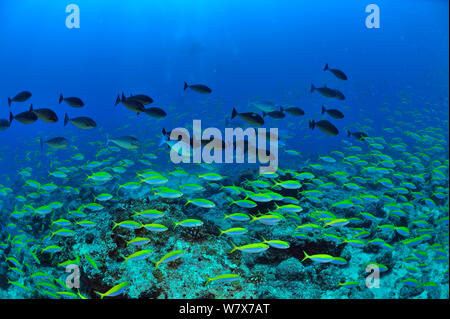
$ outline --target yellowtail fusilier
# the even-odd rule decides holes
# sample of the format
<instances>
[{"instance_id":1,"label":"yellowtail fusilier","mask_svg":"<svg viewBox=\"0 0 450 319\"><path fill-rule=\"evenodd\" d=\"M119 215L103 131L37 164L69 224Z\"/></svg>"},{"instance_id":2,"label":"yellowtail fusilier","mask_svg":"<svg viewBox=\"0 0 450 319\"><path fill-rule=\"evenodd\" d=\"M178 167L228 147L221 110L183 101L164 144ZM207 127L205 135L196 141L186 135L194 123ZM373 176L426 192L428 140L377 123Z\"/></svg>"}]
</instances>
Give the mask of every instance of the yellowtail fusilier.
<instances>
[{"instance_id":1,"label":"yellowtail fusilier","mask_svg":"<svg viewBox=\"0 0 450 319\"><path fill-rule=\"evenodd\" d=\"M167 254L163 257L157 262L155 262L155 269L157 269L160 264L163 263L167 263L173 261L182 257L186 252L185 250L175 250L177 251L173 251Z\"/></svg>"},{"instance_id":2,"label":"yellowtail fusilier","mask_svg":"<svg viewBox=\"0 0 450 319\"><path fill-rule=\"evenodd\" d=\"M106 292L104 293L102 293L95 291L101 298L102 299L105 297L114 297L123 294L129 286L129 282L124 282L115 286Z\"/></svg>"},{"instance_id":3,"label":"yellowtail fusilier","mask_svg":"<svg viewBox=\"0 0 450 319\"><path fill-rule=\"evenodd\" d=\"M266 251L270 246L266 244L262 243L258 243L243 245L238 247L232 242L230 243L233 245L233 249L229 252L232 253L237 250L247 253L260 253Z\"/></svg>"}]
</instances>

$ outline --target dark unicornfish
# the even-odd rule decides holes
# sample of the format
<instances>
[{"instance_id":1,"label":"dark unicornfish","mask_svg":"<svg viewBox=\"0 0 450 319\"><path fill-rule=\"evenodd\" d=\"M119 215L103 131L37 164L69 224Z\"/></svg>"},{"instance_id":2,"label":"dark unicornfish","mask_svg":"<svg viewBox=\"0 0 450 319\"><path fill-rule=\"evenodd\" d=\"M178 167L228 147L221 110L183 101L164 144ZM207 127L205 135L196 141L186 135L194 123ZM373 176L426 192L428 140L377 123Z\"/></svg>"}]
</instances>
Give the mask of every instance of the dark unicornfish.
<instances>
[{"instance_id":1,"label":"dark unicornfish","mask_svg":"<svg viewBox=\"0 0 450 319\"><path fill-rule=\"evenodd\" d=\"M279 111L275 111L267 112L267 113L263 111L263 117L265 117L267 115L273 118L277 119L281 119L285 117L285 112L284 114L283 109L282 107Z\"/></svg>"},{"instance_id":2,"label":"dark unicornfish","mask_svg":"<svg viewBox=\"0 0 450 319\"><path fill-rule=\"evenodd\" d=\"M344 118L344 114L340 111L336 109L326 109L322 104L322 114L326 113L330 115L332 117L336 119L340 119Z\"/></svg>"},{"instance_id":3,"label":"dark unicornfish","mask_svg":"<svg viewBox=\"0 0 450 319\"><path fill-rule=\"evenodd\" d=\"M324 70L324 71L328 71L327 70L334 74L337 78L342 80L346 80L348 79L344 72L341 72L343 71L337 69L333 69L329 68L328 64L326 64Z\"/></svg>"},{"instance_id":4,"label":"dark unicornfish","mask_svg":"<svg viewBox=\"0 0 450 319\"><path fill-rule=\"evenodd\" d=\"M165 111L160 108L156 107L151 107L144 110L144 113L152 117L159 118L164 118L167 114Z\"/></svg>"},{"instance_id":5,"label":"dark unicornfish","mask_svg":"<svg viewBox=\"0 0 450 319\"><path fill-rule=\"evenodd\" d=\"M18 93L16 96L11 99L12 98L8 98L8 105L11 106L11 103L14 102L24 102L28 100L32 95L31 93L27 91L25 91Z\"/></svg>"},{"instance_id":6,"label":"dark unicornfish","mask_svg":"<svg viewBox=\"0 0 450 319\"><path fill-rule=\"evenodd\" d=\"M204 85L201 84L189 85L185 82L184 83L184 89L185 91L188 87L189 88L194 91L198 93L204 94L208 94L212 92L212 90L208 87Z\"/></svg>"},{"instance_id":7,"label":"dark unicornfish","mask_svg":"<svg viewBox=\"0 0 450 319\"><path fill-rule=\"evenodd\" d=\"M329 135L336 135L340 132L338 130L333 124L326 120L321 120L316 122L313 120L312 119L309 123L309 127L313 130L316 126L317 127L323 132Z\"/></svg>"},{"instance_id":8,"label":"dark unicornfish","mask_svg":"<svg viewBox=\"0 0 450 319\"><path fill-rule=\"evenodd\" d=\"M40 140L41 151L43 150L43 146L46 145L54 149L63 149L67 147L69 143L69 142L66 138L62 137L58 137L45 141L43 141L41 137Z\"/></svg>"},{"instance_id":9,"label":"dark unicornfish","mask_svg":"<svg viewBox=\"0 0 450 319\"><path fill-rule=\"evenodd\" d=\"M300 108L293 106L292 107L282 108L284 109L282 110L291 115L297 116L301 116L305 115L305 111Z\"/></svg>"},{"instance_id":10,"label":"dark unicornfish","mask_svg":"<svg viewBox=\"0 0 450 319\"><path fill-rule=\"evenodd\" d=\"M235 108L233 108L231 119L233 119L237 116L238 116L243 120L252 125L259 126L264 125L264 121L262 117L256 113L252 112L240 113L237 112Z\"/></svg>"},{"instance_id":11,"label":"dark unicornfish","mask_svg":"<svg viewBox=\"0 0 450 319\"><path fill-rule=\"evenodd\" d=\"M136 95L128 97L127 99L130 100L134 100L142 104L143 105L148 105L153 103L155 101L152 98L146 95L140 94L141 95Z\"/></svg>"},{"instance_id":12,"label":"dark unicornfish","mask_svg":"<svg viewBox=\"0 0 450 319\"><path fill-rule=\"evenodd\" d=\"M31 124L37 121L38 119L37 115L33 112L33 106L31 105L29 111L23 112L14 116L11 111L10 114L10 124L13 120L14 119L24 124Z\"/></svg>"},{"instance_id":13,"label":"dark unicornfish","mask_svg":"<svg viewBox=\"0 0 450 319\"><path fill-rule=\"evenodd\" d=\"M97 125L95 121L90 118L86 117L81 117L69 119L69 118L66 112L64 122L64 126L66 126L69 122L81 129L85 129L86 130L95 128Z\"/></svg>"},{"instance_id":14,"label":"dark unicornfish","mask_svg":"<svg viewBox=\"0 0 450 319\"><path fill-rule=\"evenodd\" d=\"M347 131L347 137L353 136L354 137L358 139L359 140L363 140L369 136L366 133L362 132L352 132L348 130Z\"/></svg>"},{"instance_id":15,"label":"dark unicornfish","mask_svg":"<svg viewBox=\"0 0 450 319\"><path fill-rule=\"evenodd\" d=\"M120 101L118 96L118 100L115 101L117 106L119 100L126 108L127 108L133 112L137 113L138 115L141 113L145 112L145 108L143 104L136 99L131 98L126 98L124 94L125 93L122 93L122 97Z\"/></svg>"},{"instance_id":16,"label":"dark unicornfish","mask_svg":"<svg viewBox=\"0 0 450 319\"><path fill-rule=\"evenodd\" d=\"M325 86L321 88L316 88L312 83L310 92L312 93L315 91L317 91L322 95L326 97L333 98L335 98L339 100L345 100L345 96L339 91L334 89L328 88L325 84Z\"/></svg>"},{"instance_id":17,"label":"dark unicornfish","mask_svg":"<svg viewBox=\"0 0 450 319\"><path fill-rule=\"evenodd\" d=\"M41 109L37 109L32 111L38 116L38 118L41 120L47 123L54 123L58 122L58 117L55 112L49 109L43 108Z\"/></svg>"},{"instance_id":18,"label":"dark unicornfish","mask_svg":"<svg viewBox=\"0 0 450 319\"><path fill-rule=\"evenodd\" d=\"M60 94L59 103L60 104L64 101L69 105L72 107L76 108L80 108L84 106L84 105L83 101L79 98L75 97L72 97L64 98L62 94Z\"/></svg>"}]
</instances>

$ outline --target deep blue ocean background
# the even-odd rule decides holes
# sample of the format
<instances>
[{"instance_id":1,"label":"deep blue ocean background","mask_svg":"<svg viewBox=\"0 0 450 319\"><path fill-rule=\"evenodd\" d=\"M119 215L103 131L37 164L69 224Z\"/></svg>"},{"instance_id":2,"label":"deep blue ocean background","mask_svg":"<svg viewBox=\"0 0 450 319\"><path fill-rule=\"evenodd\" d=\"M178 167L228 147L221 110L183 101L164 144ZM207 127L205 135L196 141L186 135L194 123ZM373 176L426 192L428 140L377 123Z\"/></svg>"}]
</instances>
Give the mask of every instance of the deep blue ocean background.
<instances>
[{"instance_id":1,"label":"deep blue ocean background","mask_svg":"<svg viewBox=\"0 0 450 319\"><path fill-rule=\"evenodd\" d=\"M9 151L1 156L9 166L24 155L23 145L37 137L50 138L55 136L76 134L77 143L104 140L107 133L114 134L114 127L130 124L127 134L159 141L159 129L186 125L194 119L202 119L207 126L223 127L234 106L239 112L248 111L247 100L258 98L301 106L306 112L306 119L318 118L323 100L318 94L309 94L310 83L338 88L346 94L348 100L327 103L334 107L347 106L346 117L337 127L342 130L358 120L370 119L375 130L386 121L378 113L379 106L386 100L396 103L396 98L403 92L409 91L429 102L444 103L448 94L448 1L377 1L381 11L381 29L367 29L365 25L367 3L363 1L205 1L74 1L81 8L80 29L67 29L65 7L73 1L4 1L0 2L0 67L2 71L0 94L4 100L0 118L9 118L7 98L22 90L31 90L34 107L54 108L61 122L50 126L40 121L29 127L16 122L6 131L1 133L1 147ZM155 127L151 118L142 116L138 117L123 107L114 107L115 98L119 92L147 94L155 100L154 105L169 110L169 115ZM85 132L61 125L66 111L70 117L91 116L103 130ZM327 139L318 145L313 136L295 147L302 152L312 152L336 143L336 139ZM191 83L205 83L214 90L214 94L205 96L181 90L184 81ZM57 104L60 92L67 96L80 96L87 106L78 110ZM323 69L325 63L344 70L352 80L344 84ZM301 137L311 134L306 121L288 133ZM12 106L13 115L29 108L29 102ZM283 122L275 121L267 127L283 127ZM10 173L9 168L2 165L2 173Z\"/></svg>"}]
</instances>

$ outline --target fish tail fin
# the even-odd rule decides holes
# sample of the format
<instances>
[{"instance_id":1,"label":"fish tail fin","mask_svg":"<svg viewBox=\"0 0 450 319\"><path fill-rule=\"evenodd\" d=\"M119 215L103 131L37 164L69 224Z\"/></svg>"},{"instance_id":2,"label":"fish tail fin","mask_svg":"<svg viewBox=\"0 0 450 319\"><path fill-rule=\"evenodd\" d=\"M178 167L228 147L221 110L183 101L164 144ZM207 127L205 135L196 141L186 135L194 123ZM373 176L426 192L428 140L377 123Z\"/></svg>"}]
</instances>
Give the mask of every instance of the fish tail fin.
<instances>
[{"instance_id":1,"label":"fish tail fin","mask_svg":"<svg viewBox=\"0 0 450 319\"><path fill-rule=\"evenodd\" d=\"M321 114L324 114L326 111L325 107L323 106L325 105L322 105L322 109Z\"/></svg>"},{"instance_id":2,"label":"fish tail fin","mask_svg":"<svg viewBox=\"0 0 450 319\"><path fill-rule=\"evenodd\" d=\"M263 111L262 114L263 119L267 114L267 113Z\"/></svg>"},{"instance_id":3,"label":"fish tail fin","mask_svg":"<svg viewBox=\"0 0 450 319\"><path fill-rule=\"evenodd\" d=\"M34 110L32 103L30 106L29 112L33 112L33 108Z\"/></svg>"},{"instance_id":4,"label":"fish tail fin","mask_svg":"<svg viewBox=\"0 0 450 319\"><path fill-rule=\"evenodd\" d=\"M324 72L325 71L329 69L328 64L327 62L324 68Z\"/></svg>"},{"instance_id":5,"label":"fish tail fin","mask_svg":"<svg viewBox=\"0 0 450 319\"><path fill-rule=\"evenodd\" d=\"M11 124L14 118L13 114L11 113L13 112L10 112L9 123Z\"/></svg>"},{"instance_id":6,"label":"fish tail fin","mask_svg":"<svg viewBox=\"0 0 450 319\"><path fill-rule=\"evenodd\" d=\"M315 127L315 121L314 120L310 120L309 123L309 127L310 129L314 129Z\"/></svg>"},{"instance_id":7,"label":"fish tail fin","mask_svg":"<svg viewBox=\"0 0 450 319\"><path fill-rule=\"evenodd\" d=\"M189 200L187 200L186 204L183 206L186 206L190 203L192 202Z\"/></svg>"},{"instance_id":8,"label":"fish tail fin","mask_svg":"<svg viewBox=\"0 0 450 319\"><path fill-rule=\"evenodd\" d=\"M113 221L114 226L113 226L112 230L114 230L118 225L119 224Z\"/></svg>"},{"instance_id":9,"label":"fish tail fin","mask_svg":"<svg viewBox=\"0 0 450 319\"><path fill-rule=\"evenodd\" d=\"M315 87L312 83L311 86L310 92L313 93L315 89Z\"/></svg>"},{"instance_id":10,"label":"fish tail fin","mask_svg":"<svg viewBox=\"0 0 450 319\"><path fill-rule=\"evenodd\" d=\"M64 124L65 127L69 121L69 117L68 117L67 113L65 113Z\"/></svg>"},{"instance_id":11,"label":"fish tail fin","mask_svg":"<svg viewBox=\"0 0 450 319\"><path fill-rule=\"evenodd\" d=\"M204 286L207 286L212 280L212 278L206 277L207 281L205 282Z\"/></svg>"},{"instance_id":12,"label":"fish tail fin","mask_svg":"<svg viewBox=\"0 0 450 319\"><path fill-rule=\"evenodd\" d=\"M224 231L220 228L219 229L220 232L219 237L221 237L223 235Z\"/></svg>"},{"instance_id":13,"label":"fish tail fin","mask_svg":"<svg viewBox=\"0 0 450 319\"><path fill-rule=\"evenodd\" d=\"M59 99L59 104L61 104L63 100L63 96L64 95L60 94Z\"/></svg>"},{"instance_id":14,"label":"fish tail fin","mask_svg":"<svg viewBox=\"0 0 450 319\"><path fill-rule=\"evenodd\" d=\"M236 109L233 107L231 118L232 119L234 119L236 117L237 113Z\"/></svg>"},{"instance_id":15,"label":"fish tail fin","mask_svg":"<svg viewBox=\"0 0 450 319\"><path fill-rule=\"evenodd\" d=\"M10 108L12 101L8 96L8 104Z\"/></svg>"},{"instance_id":16,"label":"fish tail fin","mask_svg":"<svg viewBox=\"0 0 450 319\"><path fill-rule=\"evenodd\" d=\"M128 258L122 254L119 255L124 259L125 264L127 264Z\"/></svg>"},{"instance_id":17,"label":"fish tail fin","mask_svg":"<svg viewBox=\"0 0 450 319\"><path fill-rule=\"evenodd\" d=\"M234 242L230 240L231 243L233 247L233 249L229 252L232 253L236 250L237 250L237 247L234 243Z\"/></svg>"},{"instance_id":18,"label":"fish tail fin","mask_svg":"<svg viewBox=\"0 0 450 319\"><path fill-rule=\"evenodd\" d=\"M185 81L184 84L184 90L186 90L189 86Z\"/></svg>"},{"instance_id":19,"label":"fish tail fin","mask_svg":"<svg viewBox=\"0 0 450 319\"><path fill-rule=\"evenodd\" d=\"M105 295L97 291L93 291L101 297L101 299L103 299Z\"/></svg>"},{"instance_id":20,"label":"fish tail fin","mask_svg":"<svg viewBox=\"0 0 450 319\"><path fill-rule=\"evenodd\" d=\"M349 130L347 130L347 137L350 137L351 135L351 131Z\"/></svg>"},{"instance_id":21,"label":"fish tail fin","mask_svg":"<svg viewBox=\"0 0 450 319\"><path fill-rule=\"evenodd\" d=\"M118 95L115 102L115 106L116 106L120 103L121 99L120 100L120 95Z\"/></svg>"},{"instance_id":22,"label":"fish tail fin","mask_svg":"<svg viewBox=\"0 0 450 319\"><path fill-rule=\"evenodd\" d=\"M164 145L167 141L166 132L164 128L163 127L162 132L159 144L158 146L160 146Z\"/></svg>"},{"instance_id":23,"label":"fish tail fin","mask_svg":"<svg viewBox=\"0 0 450 319\"><path fill-rule=\"evenodd\" d=\"M305 256L301 261L302 261L302 262L310 257L305 251L303 251Z\"/></svg>"}]
</instances>

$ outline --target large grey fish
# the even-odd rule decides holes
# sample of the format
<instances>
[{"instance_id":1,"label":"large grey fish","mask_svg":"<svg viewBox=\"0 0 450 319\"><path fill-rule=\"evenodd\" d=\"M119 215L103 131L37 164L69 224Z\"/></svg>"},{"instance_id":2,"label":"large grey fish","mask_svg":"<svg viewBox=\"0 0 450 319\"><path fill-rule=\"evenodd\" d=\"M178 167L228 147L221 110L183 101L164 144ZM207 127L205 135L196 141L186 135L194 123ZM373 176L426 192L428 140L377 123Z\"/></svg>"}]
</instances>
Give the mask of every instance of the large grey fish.
<instances>
[{"instance_id":1,"label":"large grey fish","mask_svg":"<svg viewBox=\"0 0 450 319\"><path fill-rule=\"evenodd\" d=\"M151 107L144 110L144 113L152 117L161 118L165 117L167 114L165 111L160 108L156 107Z\"/></svg>"},{"instance_id":2,"label":"large grey fish","mask_svg":"<svg viewBox=\"0 0 450 319\"><path fill-rule=\"evenodd\" d=\"M69 142L66 138L62 137L58 137L45 141L43 141L41 137L40 140L41 152L42 150L44 145L46 145L54 149L63 149L67 147L69 143Z\"/></svg>"},{"instance_id":3,"label":"large grey fish","mask_svg":"<svg viewBox=\"0 0 450 319\"><path fill-rule=\"evenodd\" d=\"M14 102L24 102L28 100L32 95L31 93L27 91L24 91L19 93L14 97L12 99L8 97L8 105L11 106L11 103Z\"/></svg>"},{"instance_id":4,"label":"large grey fish","mask_svg":"<svg viewBox=\"0 0 450 319\"><path fill-rule=\"evenodd\" d=\"M353 136L353 137L357 138L357 139L362 141L369 136L366 133L362 132L352 132L349 130L347 130L347 137Z\"/></svg>"},{"instance_id":5,"label":"large grey fish","mask_svg":"<svg viewBox=\"0 0 450 319\"><path fill-rule=\"evenodd\" d=\"M252 125L259 126L264 125L264 121L262 117L256 113L252 112L240 113L237 112L235 108L233 108L231 119L233 119L237 116L238 116L243 120Z\"/></svg>"},{"instance_id":6,"label":"large grey fish","mask_svg":"<svg viewBox=\"0 0 450 319\"><path fill-rule=\"evenodd\" d=\"M310 92L313 93L314 91L318 91L320 94L326 97L339 99L340 100L345 100L345 96L339 91L334 89L328 88L325 84L325 86L321 88L316 88L312 83Z\"/></svg>"},{"instance_id":7,"label":"large grey fish","mask_svg":"<svg viewBox=\"0 0 450 319\"><path fill-rule=\"evenodd\" d=\"M24 124L31 124L37 121L38 119L37 115L33 112L33 107L32 104L29 111L22 112L14 116L11 111L10 114L10 124L13 120L14 119Z\"/></svg>"},{"instance_id":8,"label":"large grey fish","mask_svg":"<svg viewBox=\"0 0 450 319\"><path fill-rule=\"evenodd\" d=\"M301 116L305 115L305 112L301 108L293 106L287 106L289 107L284 106L280 109L291 115L297 116Z\"/></svg>"},{"instance_id":9,"label":"large grey fish","mask_svg":"<svg viewBox=\"0 0 450 319\"><path fill-rule=\"evenodd\" d=\"M342 80L346 80L348 79L344 72L340 71L342 70L334 69L330 69L328 65L329 64L326 64L324 70L325 71L329 70L332 73L338 78Z\"/></svg>"},{"instance_id":10,"label":"large grey fish","mask_svg":"<svg viewBox=\"0 0 450 319\"><path fill-rule=\"evenodd\" d=\"M189 88L198 93L204 94L208 94L212 92L212 90L208 87L204 85L200 84L188 85L185 81L184 84L184 89L185 91L188 87Z\"/></svg>"},{"instance_id":11,"label":"large grey fish","mask_svg":"<svg viewBox=\"0 0 450 319\"><path fill-rule=\"evenodd\" d=\"M106 145L108 145L110 142L116 144L116 145L125 149L132 150L139 148L141 144L139 140L132 136L124 136L116 138L111 138L107 137L107 141Z\"/></svg>"},{"instance_id":12,"label":"large grey fish","mask_svg":"<svg viewBox=\"0 0 450 319\"><path fill-rule=\"evenodd\" d=\"M60 94L59 103L60 104L64 101L69 105L72 107L77 108L83 107L84 105L84 103L80 98L76 97L72 97L64 98L62 94Z\"/></svg>"},{"instance_id":13,"label":"large grey fish","mask_svg":"<svg viewBox=\"0 0 450 319\"><path fill-rule=\"evenodd\" d=\"M263 117L265 117L267 115L273 118L277 119L281 119L285 117L285 112L284 114L282 107L281 110L277 110L269 112L267 112L267 113L263 111Z\"/></svg>"},{"instance_id":14,"label":"large grey fish","mask_svg":"<svg viewBox=\"0 0 450 319\"><path fill-rule=\"evenodd\" d=\"M313 129L317 126L321 131L329 135L336 135L340 132L338 130L333 124L326 120L321 120L316 122L313 120L312 119L309 123L309 127L312 129Z\"/></svg>"},{"instance_id":15,"label":"large grey fish","mask_svg":"<svg viewBox=\"0 0 450 319\"><path fill-rule=\"evenodd\" d=\"M336 119L340 119L344 118L344 114L340 111L336 109L326 109L322 104L322 114L326 113L330 115L332 117Z\"/></svg>"},{"instance_id":16,"label":"large grey fish","mask_svg":"<svg viewBox=\"0 0 450 319\"><path fill-rule=\"evenodd\" d=\"M146 95L140 94L141 95L136 95L128 97L127 99L130 100L135 100L139 102L144 105L148 105L153 103L155 101L152 98Z\"/></svg>"},{"instance_id":17,"label":"large grey fish","mask_svg":"<svg viewBox=\"0 0 450 319\"><path fill-rule=\"evenodd\" d=\"M38 116L38 118L47 123L54 123L58 122L58 117L55 112L49 109L45 108L40 108L42 109L37 109L32 111Z\"/></svg>"},{"instance_id":18,"label":"large grey fish","mask_svg":"<svg viewBox=\"0 0 450 319\"><path fill-rule=\"evenodd\" d=\"M69 119L69 118L66 112L64 122L64 126L66 126L69 122L73 124L78 128L87 130L88 129L92 129L96 127L97 125L95 121L88 117L80 117Z\"/></svg>"},{"instance_id":19,"label":"large grey fish","mask_svg":"<svg viewBox=\"0 0 450 319\"><path fill-rule=\"evenodd\" d=\"M138 115L141 113L145 112L145 108L143 104L137 100L132 98L126 98L123 92L122 95L121 99L118 97L115 104L116 105L120 102L127 108L133 112L137 113Z\"/></svg>"}]
</instances>

